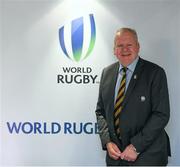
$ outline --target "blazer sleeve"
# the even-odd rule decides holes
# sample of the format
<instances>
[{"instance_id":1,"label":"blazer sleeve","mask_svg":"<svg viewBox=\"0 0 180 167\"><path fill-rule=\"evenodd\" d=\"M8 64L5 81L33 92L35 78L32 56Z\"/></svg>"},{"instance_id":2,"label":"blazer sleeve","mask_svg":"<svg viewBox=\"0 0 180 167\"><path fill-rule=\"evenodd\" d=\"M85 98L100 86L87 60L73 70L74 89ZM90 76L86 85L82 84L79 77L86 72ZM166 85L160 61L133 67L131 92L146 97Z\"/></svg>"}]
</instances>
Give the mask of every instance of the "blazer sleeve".
<instances>
[{"instance_id":1,"label":"blazer sleeve","mask_svg":"<svg viewBox=\"0 0 180 167\"><path fill-rule=\"evenodd\" d=\"M169 120L170 114L169 98L167 82L166 74L162 68L158 68L157 72L156 73L153 78L150 91L151 107L151 115L144 127L138 134L131 138L131 142L135 147L137 150L137 152L143 152L147 147L151 145L158 135L165 127Z\"/></svg>"},{"instance_id":2,"label":"blazer sleeve","mask_svg":"<svg viewBox=\"0 0 180 167\"><path fill-rule=\"evenodd\" d=\"M108 128L106 119L104 106L102 96L102 91L103 77L104 69L101 76L101 77L99 89L99 93L96 109L95 111L97 120L98 128L101 141L103 151L104 150L108 149L106 147L106 145L109 141L110 143L110 137Z\"/></svg>"}]
</instances>

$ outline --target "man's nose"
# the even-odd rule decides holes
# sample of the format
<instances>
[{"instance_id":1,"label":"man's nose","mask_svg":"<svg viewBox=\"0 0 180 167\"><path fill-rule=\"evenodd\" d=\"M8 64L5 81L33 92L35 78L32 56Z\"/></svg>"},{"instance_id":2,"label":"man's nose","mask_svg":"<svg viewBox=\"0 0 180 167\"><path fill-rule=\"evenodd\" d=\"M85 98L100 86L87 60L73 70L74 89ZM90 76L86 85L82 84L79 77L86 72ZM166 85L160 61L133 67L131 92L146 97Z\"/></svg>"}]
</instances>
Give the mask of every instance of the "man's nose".
<instances>
[{"instance_id":1,"label":"man's nose","mask_svg":"<svg viewBox=\"0 0 180 167\"><path fill-rule=\"evenodd\" d=\"M129 49L128 46L123 46L122 50L125 52L130 50Z\"/></svg>"}]
</instances>

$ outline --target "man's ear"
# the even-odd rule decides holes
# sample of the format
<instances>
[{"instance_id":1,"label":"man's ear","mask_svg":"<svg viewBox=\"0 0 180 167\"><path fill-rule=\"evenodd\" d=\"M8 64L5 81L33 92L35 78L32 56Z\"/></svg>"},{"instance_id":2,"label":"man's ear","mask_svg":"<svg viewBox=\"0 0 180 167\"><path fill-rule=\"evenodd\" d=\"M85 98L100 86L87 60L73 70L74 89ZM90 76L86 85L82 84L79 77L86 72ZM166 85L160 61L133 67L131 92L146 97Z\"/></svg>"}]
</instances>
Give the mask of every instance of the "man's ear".
<instances>
[{"instance_id":1,"label":"man's ear","mask_svg":"<svg viewBox=\"0 0 180 167\"><path fill-rule=\"evenodd\" d=\"M138 53L140 50L140 45L138 41L137 43Z\"/></svg>"},{"instance_id":2,"label":"man's ear","mask_svg":"<svg viewBox=\"0 0 180 167\"><path fill-rule=\"evenodd\" d=\"M116 47L114 47L114 55L118 55L118 48Z\"/></svg>"}]
</instances>

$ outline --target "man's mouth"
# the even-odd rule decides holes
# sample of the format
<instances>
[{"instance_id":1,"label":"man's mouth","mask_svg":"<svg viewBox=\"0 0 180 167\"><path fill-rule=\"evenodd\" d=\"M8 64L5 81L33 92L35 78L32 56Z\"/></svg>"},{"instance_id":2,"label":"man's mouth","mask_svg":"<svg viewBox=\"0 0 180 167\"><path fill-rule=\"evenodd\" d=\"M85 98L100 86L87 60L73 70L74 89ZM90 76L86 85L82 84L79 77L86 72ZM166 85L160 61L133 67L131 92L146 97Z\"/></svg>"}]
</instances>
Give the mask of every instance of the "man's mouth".
<instances>
[{"instance_id":1,"label":"man's mouth","mask_svg":"<svg viewBox=\"0 0 180 167\"><path fill-rule=\"evenodd\" d=\"M130 56L132 54L128 53L130 54L122 54L123 57Z\"/></svg>"}]
</instances>

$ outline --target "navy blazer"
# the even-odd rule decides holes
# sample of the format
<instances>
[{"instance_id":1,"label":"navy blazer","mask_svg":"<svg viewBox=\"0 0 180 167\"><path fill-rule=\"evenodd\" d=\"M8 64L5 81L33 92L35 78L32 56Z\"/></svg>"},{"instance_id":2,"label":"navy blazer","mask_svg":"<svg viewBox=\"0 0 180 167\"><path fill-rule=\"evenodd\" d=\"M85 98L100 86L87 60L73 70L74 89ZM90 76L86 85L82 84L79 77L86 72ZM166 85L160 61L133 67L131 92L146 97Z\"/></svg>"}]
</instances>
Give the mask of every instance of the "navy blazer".
<instances>
[{"instance_id":1,"label":"navy blazer","mask_svg":"<svg viewBox=\"0 0 180 167\"><path fill-rule=\"evenodd\" d=\"M135 162L127 162L127 164L132 165L166 165L168 162L168 155L170 155L170 147L169 138L167 134L164 129L168 122L170 115L170 111L168 89L166 75L163 69L159 66L155 64L140 58L137 64L127 89L123 103L123 108L120 115L120 125L121 139L118 139L115 133L114 124L114 99L115 87L117 79L119 67L119 62L113 64L105 68L102 73L99 90L99 95L96 110L97 121L99 128L99 132L103 150L106 150L106 143L110 141L116 143L122 152L129 144L133 144L138 152L140 152L139 156ZM120 161L125 161L123 160L114 160L110 158L107 153L107 157L106 159L107 165L118 165Z\"/></svg>"}]
</instances>

